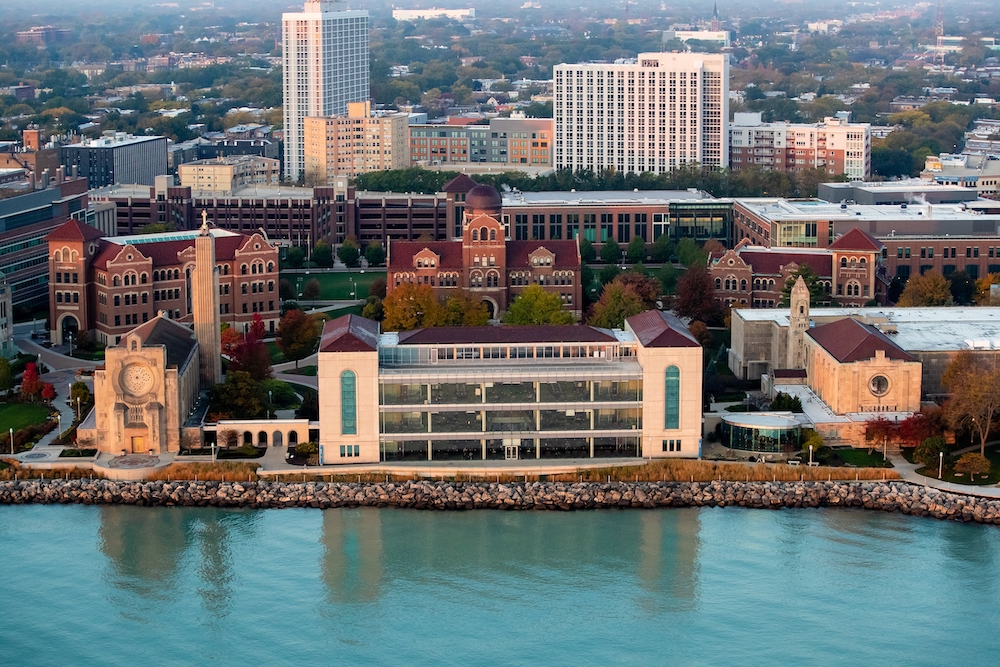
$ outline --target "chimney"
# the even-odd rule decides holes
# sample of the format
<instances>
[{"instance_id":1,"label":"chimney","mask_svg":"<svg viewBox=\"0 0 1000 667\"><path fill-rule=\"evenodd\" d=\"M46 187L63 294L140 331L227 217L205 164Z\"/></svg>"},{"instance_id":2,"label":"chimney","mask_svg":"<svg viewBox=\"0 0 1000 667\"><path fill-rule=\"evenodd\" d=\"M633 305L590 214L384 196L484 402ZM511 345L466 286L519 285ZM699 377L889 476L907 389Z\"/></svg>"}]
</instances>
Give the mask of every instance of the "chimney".
<instances>
[{"instance_id":1,"label":"chimney","mask_svg":"<svg viewBox=\"0 0 1000 667\"><path fill-rule=\"evenodd\" d=\"M50 186L50 174L49 169L45 169L41 172L40 181L40 189L44 189Z\"/></svg>"},{"instance_id":2,"label":"chimney","mask_svg":"<svg viewBox=\"0 0 1000 667\"><path fill-rule=\"evenodd\" d=\"M59 166L56 170L56 182L61 183L65 181L65 169L63 166Z\"/></svg>"}]
</instances>

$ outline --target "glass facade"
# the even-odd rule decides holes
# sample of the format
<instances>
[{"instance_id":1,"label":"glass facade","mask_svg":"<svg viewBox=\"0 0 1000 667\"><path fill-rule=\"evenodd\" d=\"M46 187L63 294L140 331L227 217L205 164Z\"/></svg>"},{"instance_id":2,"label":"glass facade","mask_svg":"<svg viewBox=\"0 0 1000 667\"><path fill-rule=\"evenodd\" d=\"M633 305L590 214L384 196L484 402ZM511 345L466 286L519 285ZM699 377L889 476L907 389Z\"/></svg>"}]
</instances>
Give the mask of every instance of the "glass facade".
<instances>
[{"instance_id":1,"label":"glass facade","mask_svg":"<svg viewBox=\"0 0 1000 667\"><path fill-rule=\"evenodd\" d=\"M801 443L801 427L795 420L781 417L755 416L758 423L740 423L724 419L721 426L723 446L744 451L776 453L780 452L798 451Z\"/></svg>"},{"instance_id":2,"label":"glass facade","mask_svg":"<svg viewBox=\"0 0 1000 667\"><path fill-rule=\"evenodd\" d=\"M341 433L344 435L357 435L356 387L356 376L354 372L350 371L344 371L341 375Z\"/></svg>"},{"instance_id":3,"label":"glass facade","mask_svg":"<svg viewBox=\"0 0 1000 667\"><path fill-rule=\"evenodd\" d=\"M680 396L680 374L679 369L675 366L671 366L667 368L665 378L665 414L664 429L675 429L679 428Z\"/></svg>"}]
</instances>

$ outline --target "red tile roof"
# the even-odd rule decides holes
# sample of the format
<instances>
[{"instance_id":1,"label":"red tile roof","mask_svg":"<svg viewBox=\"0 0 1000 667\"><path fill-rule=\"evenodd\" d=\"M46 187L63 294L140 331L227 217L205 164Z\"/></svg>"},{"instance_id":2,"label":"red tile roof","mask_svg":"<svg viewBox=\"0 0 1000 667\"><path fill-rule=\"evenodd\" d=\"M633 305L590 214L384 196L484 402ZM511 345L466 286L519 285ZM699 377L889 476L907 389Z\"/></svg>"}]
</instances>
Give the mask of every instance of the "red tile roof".
<instances>
[{"instance_id":1,"label":"red tile roof","mask_svg":"<svg viewBox=\"0 0 1000 667\"><path fill-rule=\"evenodd\" d=\"M852 318L845 318L831 323L808 330L807 334L836 359L842 363L846 363L867 360L875 357L876 351L884 351L886 358L905 361L915 361L917 360L894 343L883 333L871 325L864 324Z\"/></svg>"},{"instance_id":2,"label":"red tile roof","mask_svg":"<svg viewBox=\"0 0 1000 667\"><path fill-rule=\"evenodd\" d=\"M102 234L100 230L74 219L69 219L66 223L56 228L45 237L45 241L69 241L84 242L101 238Z\"/></svg>"},{"instance_id":3,"label":"red tile roof","mask_svg":"<svg viewBox=\"0 0 1000 667\"><path fill-rule=\"evenodd\" d=\"M539 248L543 247L555 254L554 268L563 269L580 269L580 260L577 240L549 240L547 241L508 241L506 245L506 261L508 268L530 268L530 254Z\"/></svg>"},{"instance_id":4,"label":"red tile roof","mask_svg":"<svg viewBox=\"0 0 1000 667\"><path fill-rule=\"evenodd\" d=\"M188 239L161 241L150 243L141 243L130 246L139 252L143 257L151 258L153 267L174 266L180 263L178 255L183 251L194 247L195 239ZM237 251L243 247L250 239L251 235L237 235L215 237L216 259L222 261L229 261L234 259ZM124 246L105 241L101 241L101 247L94 260L93 265L106 270L108 261L116 257Z\"/></svg>"},{"instance_id":5,"label":"red tile roof","mask_svg":"<svg viewBox=\"0 0 1000 667\"><path fill-rule=\"evenodd\" d=\"M769 250L744 249L739 253L741 258L752 267L754 274L769 275L781 275L782 268L793 263L800 266L804 264L810 266L819 277L832 277L832 254L827 252L807 253L791 253Z\"/></svg>"},{"instance_id":6,"label":"red tile roof","mask_svg":"<svg viewBox=\"0 0 1000 667\"><path fill-rule=\"evenodd\" d=\"M395 271L405 271L413 269L413 256L425 248L438 255L440 259L438 268L460 270L462 269L462 255L463 247L461 241L438 241L428 242L389 240L389 260L388 269Z\"/></svg>"},{"instance_id":7,"label":"red tile roof","mask_svg":"<svg viewBox=\"0 0 1000 667\"><path fill-rule=\"evenodd\" d=\"M701 347L697 341L680 319L670 312L650 310L628 318L627 323L643 347L663 348L672 347Z\"/></svg>"},{"instance_id":8,"label":"red tile roof","mask_svg":"<svg viewBox=\"0 0 1000 667\"><path fill-rule=\"evenodd\" d=\"M365 352L378 351L379 323L353 314L349 314L326 322L322 334L319 348L319 352Z\"/></svg>"},{"instance_id":9,"label":"red tile roof","mask_svg":"<svg viewBox=\"0 0 1000 667\"><path fill-rule=\"evenodd\" d=\"M398 345L446 344L502 344L615 342L616 338L604 330L594 327L582 325L541 325L537 326L505 325L504 326L454 327L438 327L420 329L399 333Z\"/></svg>"},{"instance_id":10,"label":"red tile roof","mask_svg":"<svg viewBox=\"0 0 1000 667\"><path fill-rule=\"evenodd\" d=\"M808 376L804 369L772 369L772 374L775 379L788 378L804 378Z\"/></svg>"},{"instance_id":11,"label":"red tile roof","mask_svg":"<svg viewBox=\"0 0 1000 667\"><path fill-rule=\"evenodd\" d=\"M883 249L883 244L873 237L859 228L855 227L845 234L842 235L830 244L829 248L835 250L857 250L879 252Z\"/></svg>"}]
</instances>

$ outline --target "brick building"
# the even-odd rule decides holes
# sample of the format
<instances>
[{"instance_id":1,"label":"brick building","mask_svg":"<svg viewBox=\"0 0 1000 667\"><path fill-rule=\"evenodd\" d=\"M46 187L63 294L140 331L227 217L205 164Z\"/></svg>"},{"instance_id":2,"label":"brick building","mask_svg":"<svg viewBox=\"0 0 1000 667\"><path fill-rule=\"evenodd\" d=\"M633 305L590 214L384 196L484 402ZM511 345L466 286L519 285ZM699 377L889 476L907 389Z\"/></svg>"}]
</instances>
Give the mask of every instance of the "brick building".
<instances>
[{"instance_id":1,"label":"brick building","mask_svg":"<svg viewBox=\"0 0 1000 667\"><path fill-rule=\"evenodd\" d=\"M873 300L881 301L885 294L885 272L881 267L882 242L856 228L837 239L829 247L821 249L793 248L769 248L751 245L746 241L710 259L709 270L714 282L718 298L729 305L741 307L768 308L778 307L787 280L803 265L808 265L818 277L826 297L820 302L827 305L833 302L845 306L862 306Z\"/></svg>"},{"instance_id":2,"label":"brick building","mask_svg":"<svg viewBox=\"0 0 1000 667\"><path fill-rule=\"evenodd\" d=\"M61 343L71 333L76 337L84 333L101 344L116 345L125 333L165 311L171 319L184 323L191 322L193 314L191 273L195 265L195 232L180 232L143 236L102 238L100 230L71 219L44 238L48 243L50 280L48 284L51 334L52 343ZM246 330L255 313L259 313L269 330L273 331L279 318L278 275L278 250L257 233L244 235L213 228L218 271L220 319L242 331Z\"/></svg>"},{"instance_id":3,"label":"brick building","mask_svg":"<svg viewBox=\"0 0 1000 667\"><path fill-rule=\"evenodd\" d=\"M303 126L304 146L304 166L306 183L317 185L330 185L340 176L352 178L367 172L406 168L410 166L408 127L408 115L404 113L372 114L370 101L348 103L347 114L325 117L305 117Z\"/></svg>"},{"instance_id":4,"label":"brick building","mask_svg":"<svg viewBox=\"0 0 1000 667\"><path fill-rule=\"evenodd\" d=\"M527 167L552 167L552 142L554 123L552 119L540 118L495 118L490 120L489 125L468 125L458 126L434 124L414 125L409 126L410 159L411 165L476 164L505 165Z\"/></svg>"},{"instance_id":5,"label":"brick building","mask_svg":"<svg viewBox=\"0 0 1000 667\"><path fill-rule=\"evenodd\" d=\"M399 241L390 243L387 282L390 291L402 283L430 284L441 297L453 292L464 291L486 302L492 317L500 317L512 300L529 285L538 284L547 291L559 294L565 307L577 317L581 315L582 291L580 276L581 261L578 240L520 241L508 239L503 221L502 200L498 192L489 186L477 185L465 194L462 215L462 235L460 241L413 242Z\"/></svg>"}]
</instances>

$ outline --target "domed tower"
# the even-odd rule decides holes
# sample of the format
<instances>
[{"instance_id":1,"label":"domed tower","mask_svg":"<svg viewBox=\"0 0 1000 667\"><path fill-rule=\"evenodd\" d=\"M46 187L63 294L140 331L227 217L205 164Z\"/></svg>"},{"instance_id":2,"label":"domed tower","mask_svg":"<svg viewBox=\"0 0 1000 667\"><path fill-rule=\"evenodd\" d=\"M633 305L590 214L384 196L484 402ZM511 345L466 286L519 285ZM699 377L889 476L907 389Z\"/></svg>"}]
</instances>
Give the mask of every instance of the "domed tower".
<instances>
[{"instance_id":1,"label":"domed tower","mask_svg":"<svg viewBox=\"0 0 1000 667\"><path fill-rule=\"evenodd\" d=\"M494 317L506 309L507 272L506 265L506 235L502 215L502 198L497 190L489 186L480 184L475 186L467 193L463 218L463 266L465 273L465 284L472 293L481 295L488 305Z\"/></svg>"}]
</instances>

